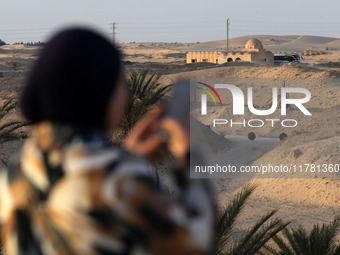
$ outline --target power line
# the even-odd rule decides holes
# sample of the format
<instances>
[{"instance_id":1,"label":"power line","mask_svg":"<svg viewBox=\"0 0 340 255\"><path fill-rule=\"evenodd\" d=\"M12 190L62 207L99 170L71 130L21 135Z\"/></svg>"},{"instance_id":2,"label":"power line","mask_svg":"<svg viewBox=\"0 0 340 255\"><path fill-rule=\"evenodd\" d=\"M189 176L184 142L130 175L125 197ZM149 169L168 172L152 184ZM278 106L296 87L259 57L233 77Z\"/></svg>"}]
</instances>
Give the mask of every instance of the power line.
<instances>
[{"instance_id":1,"label":"power line","mask_svg":"<svg viewBox=\"0 0 340 255\"><path fill-rule=\"evenodd\" d=\"M128 25L136 25L140 24L145 25L164 24L172 25L175 24L181 25L186 24L202 24L217 23L221 23L225 21L221 20L217 20L213 21L214 20L210 20L208 21L201 21L185 22L186 23L182 22L147 22L141 23L143 22L134 23L128 22L124 22L121 24Z\"/></svg>"},{"instance_id":2,"label":"power line","mask_svg":"<svg viewBox=\"0 0 340 255\"><path fill-rule=\"evenodd\" d=\"M216 27L221 28L226 26L220 23L213 25L188 25L184 24L176 26L173 25L167 26L172 23L165 23L165 25L158 25L163 23L158 23L151 26L141 25L144 23L137 23L133 26L126 26L126 22L119 25L120 29L128 30L132 29L136 29L140 30L143 29L147 30L161 28L159 29L180 28L200 28L204 27L211 28ZM55 28L45 28L23 29L1 29L0 27L0 32L13 33L13 34L30 33L40 33L47 32L57 29ZM278 28L278 26L287 26L287 24L280 24L276 25L270 24L266 24L259 26L253 23L244 24L239 24L233 20L233 27L245 28L254 27L254 26L260 29L266 27L270 27ZM112 26L118 27L116 21L115 23L111 23L99 25L91 25L91 27L96 27L104 29L109 29L110 25L112 31ZM307 24L308 26L304 26L301 28L315 28L315 26L311 24ZM294 23L289 23L295 27L296 27ZM340 27L340 23L333 23L336 24ZM325 24L317 23L320 25L324 25ZM174 24L180 24L178 23L173 23ZM134 23L129 23L132 24Z\"/></svg>"},{"instance_id":3,"label":"power line","mask_svg":"<svg viewBox=\"0 0 340 255\"><path fill-rule=\"evenodd\" d=\"M144 34L148 35L169 34L175 34L201 35L203 33L210 37L211 33L223 34L223 31L226 31L226 46L229 50L230 24L230 20L228 17L227 21L215 20L216 21L184 22L138 23L115 23L117 22L102 24L92 24L87 26L100 29L103 33L111 34L113 43L117 40L117 35L124 35L122 36ZM337 35L340 27L340 23L309 23L277 22L272 22L268 23L259 21L259 22L240 20L233 20L233 34L241 35L241 33L254 34L271 34L276 33L301 34L312 33L323 34L328 33ZM30 29L26 28L16 28L10 29L6 28L0 29L0 38L6 40L32 40L32 39L45 37L57 28L40 27L42 28L34 28Z\"/></svg>"},{"instance_id":4,"label":"power line","mask_svg":"<svg viewBox=\"0 0 340 255\"><path fill-rule=\"evenodd\" d=\"M116 39L115 41L116 29L116 24L114 21L112 24L112 43L115 43Z\"/></svg>"}]
</instances>

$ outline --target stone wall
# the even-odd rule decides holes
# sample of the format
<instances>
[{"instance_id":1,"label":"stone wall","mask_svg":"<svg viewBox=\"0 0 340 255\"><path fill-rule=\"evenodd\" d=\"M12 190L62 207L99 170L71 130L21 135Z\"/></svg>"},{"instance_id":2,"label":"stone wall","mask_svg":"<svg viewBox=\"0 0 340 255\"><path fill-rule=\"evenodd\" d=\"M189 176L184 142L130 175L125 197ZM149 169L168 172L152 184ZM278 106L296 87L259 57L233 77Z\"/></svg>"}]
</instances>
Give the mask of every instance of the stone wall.
<instances>
[{"instance_id":1,"label":"stone wall","mask_svg":"<svg viewBox=\"0 0 340 255\"><path fill-rule=\"evenodd\" d=\"M259 40L255 39L250 39L247 43L245 47L242 51L232 52L223 52L219 51L209 52L187 52L186 62L188 63L203 62L207 62L221 64L228 62L241 61L254 62L259 63L274 64L274 55L272 52L264 50L262 44Z\"/></svg>"}]
</instances>

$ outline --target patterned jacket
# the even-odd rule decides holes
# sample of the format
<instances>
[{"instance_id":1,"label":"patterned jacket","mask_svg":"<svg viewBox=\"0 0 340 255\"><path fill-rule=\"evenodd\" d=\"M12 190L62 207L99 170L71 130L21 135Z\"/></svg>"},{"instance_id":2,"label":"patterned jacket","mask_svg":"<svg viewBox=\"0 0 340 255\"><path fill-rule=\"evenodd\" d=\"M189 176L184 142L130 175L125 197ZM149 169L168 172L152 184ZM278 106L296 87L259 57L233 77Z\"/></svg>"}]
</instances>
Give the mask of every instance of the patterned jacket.
<instances>
[{"instance_id":1,"label":"patterned jacket","mask_svg":"<svg viewBox=\"0 0 340 255\"><path fill-rule=\"evenodd\" d=\"M175 199L163 192L151 176L149 164L142 159L111 146L102 133L93 130L43 122L34 127L32 137L26 141L20 153L19 159L11 163L8 168L1 171L0 180L0 209L1 235L5 254L11 255L42 254L75 254L80 255L95 254L207 254L212 243L214 217L211 200L203 182L195 180L180 181L178 187L178 195Z\"/></svg>"}]
</instances>

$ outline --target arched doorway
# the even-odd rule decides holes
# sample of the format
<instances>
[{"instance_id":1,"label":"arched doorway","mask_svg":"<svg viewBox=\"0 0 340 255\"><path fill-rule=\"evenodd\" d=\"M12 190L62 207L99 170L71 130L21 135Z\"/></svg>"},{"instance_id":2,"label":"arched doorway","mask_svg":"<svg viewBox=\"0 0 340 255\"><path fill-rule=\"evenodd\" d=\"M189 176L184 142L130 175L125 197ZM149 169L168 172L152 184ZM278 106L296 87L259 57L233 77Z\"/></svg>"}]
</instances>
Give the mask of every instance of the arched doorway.
<instances>
[{"instance_id":1,"label":"arched doorway","mask_svg":"<svg viewBox=\"0 0 340 255\"><path fill-rule=\"evenodd\" d=\"M227 61L228 62L232 62L234 60L232 58L228 58Z\"/></svg>"},{"instance_id":2,"label":"arched doorway","mask_svg":"<svg viewBox=\"0 0 340 255\"><path fill-rule=\"evenodd\" d=\"M239 57L234 60L236 61L241 61L241 59Z\"/></svg>"}]
</instances>

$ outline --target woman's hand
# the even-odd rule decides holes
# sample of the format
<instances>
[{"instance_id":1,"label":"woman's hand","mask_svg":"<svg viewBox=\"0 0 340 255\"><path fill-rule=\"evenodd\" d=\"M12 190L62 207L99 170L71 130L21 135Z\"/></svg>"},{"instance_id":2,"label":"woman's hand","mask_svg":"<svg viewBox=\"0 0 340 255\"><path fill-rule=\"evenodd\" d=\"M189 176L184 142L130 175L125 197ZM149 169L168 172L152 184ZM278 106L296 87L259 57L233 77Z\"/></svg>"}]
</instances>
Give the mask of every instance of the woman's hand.
<instances>
[{"instance_id":1,"label":"woman's hand","mask_svg":"<svg viewBox=\"0 0 340 255\"><path fill-rule=\"evenodd\" d=\"M187 154L189 150L190 144L190 136L189 131L188 129L184 127L184 125L177 120L169 117L166 117L162 120L161 125L161 129L163 130L169 135L167 143L167 146L170 151L175 157L177 161L181 163L186 160ZM190 125L186 125L187 127Z\"/></svg>"},{"instance_id":2,"label":"woman's hand","mask_svg":"<svg viewBox=\"0 0 340 255\"><path fill-rule=\"evenodd\" d=\"M151 160L158 160L164 155L166 148L167 139L163 137L159 134L161 120L165 109L160 108L156 110L149 113L139 121L136 125L130 132L126 138L123 143L123 147L129 151L137 155L141 156L146 157Z\"/></svg>"},{"instance_id":3,"label":"woman's hand","mask_svg":"<svg viewBox=\"0 0 340 255\"><path fill-rule=\"evenodd\" d=\"M189 131L180 123L176 120L172 118L164 116L164 107L150 113L141 120L137 124L131 131L125 140L123 144L124 147L135 154L146 157L152 160L158 160L164 155L167 148L174 155L177 161L182 162L185 160L190 144L190 138Z\"/></svg>"}]
</instances>

